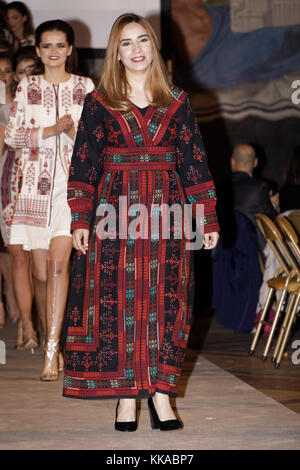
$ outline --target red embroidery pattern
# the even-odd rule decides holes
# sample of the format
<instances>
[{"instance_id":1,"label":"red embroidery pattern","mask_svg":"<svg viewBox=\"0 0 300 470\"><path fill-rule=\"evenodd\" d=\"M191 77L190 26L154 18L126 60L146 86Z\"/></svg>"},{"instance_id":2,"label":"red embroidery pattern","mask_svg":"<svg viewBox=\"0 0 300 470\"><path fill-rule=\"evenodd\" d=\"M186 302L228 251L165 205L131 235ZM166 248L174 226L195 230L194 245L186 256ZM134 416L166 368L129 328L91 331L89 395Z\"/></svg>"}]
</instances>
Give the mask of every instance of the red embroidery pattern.
<instances>
[{"instance_id":1,"label":"red embroidery pattern","mask_svg":"<svg viewBox=\"0 0 300 470\"><path fill-rule=\"evenodd\" d=\"M71 101L71 91L68 87L64 87L62 90L62 106L64 109L65 114L68 114L70 110L72 104Z\"/></svg>"},{"instance_id":2,"label":"red embroidery pattern","mask_svg":"<svg viewBox=\"0 0 300 470\"><path fill-rule=\"evenodd\" d=\"M118 144L118 137L121 131L119 130L115 130L114 131L113 122L112 120L104 119L105 125L108 130L108 134L107 138L108 142L109 142L116 145Z\"/></svg>"},{"instance_id":3,"label":"red embroidery pattern","mask_svg":"<svg viewBox=\"0 0 300 470\"><path fill-rule=\"evenodd\" d=\"M27 185L28 189L28 193L30 193L33 191L35 178L35 167L33 163L29 166L29 167L28 171L27 171L25 183Z\"/></svg>"},{"instance_id":4,"label":"red embroidery pattern","mask_svg":"<svg viewBox=\"0 0 300 470\"><path fill-rule=\"evenodd\" d=\"M182 127L180 134L180 139L183 140L187 145L189 143L192 137L192 133L190 129L184 124Z\"/></svg>"},{"instance_id":5,"label":"red embroidery pattern","mask_svg":"<svg viewBox=\"0 0 300 470\"><path fill-rule=\"evenodd\" d=\"M54 96L52 88L51 89L49 85L44 91L43 95L44 105L45 108L48 115L49 115L52 108L54 108Z\"/></svg>"},{"instance_id":6,"label":"red embroidery pattern","mask_svg":"<svg viewBox=\"0 0 300 470\"><path fill-rule=\"evenodd\" d=\"M99 124L93 132L93 133L95 136L97 140L97 142L101 141L102 137L103 139L104 133L103 128L101 124Z\"/></svg>"},{"instance_id":7,"label":"red embroidery pattern","mask_svg":"<svg viewBox=\"0 0 300 470\"><path fill-rule=\"evenodd\" d=\"M50 194L51 184L51 179L50 175L47 170L45 170L39 175L38 184L38 194L43 196L48 195Z\"/></svg>"},{"instance_id":8,"label":"red embroidery pattern","mask_svg":"<svg viewBox=\"0 0 300 470\"><path fill-rule=\"evenodd\" d=\"M42 103L42 93L40 87L34 82L27 86L27 96L28 104L31 105L41 105Z\"/></svg>"},{"instance_id":9,"label":"red embroidery pattern","mask_svg":"<svg viewBox=\"0 0 300 470\"><path fill-rule=\"evenodd\" d=\"M86 89L83 83L81 82L79 82L75 87L73 91L73 104L75 104L81 106L83 105L85 99L86 93Z\"/></svg>"},{"instance_id":10,"label":"red embroidery pattern","mask_svg":"<svg viewBox=\"0 0 300 470\"><path fill-rule=\"evenodd\" d=\"M83 144L82 144L77 153L77 154L80 158L82 163L88 156L88 148L86 143L85 143Z\"/></svg>"}]
</instances>

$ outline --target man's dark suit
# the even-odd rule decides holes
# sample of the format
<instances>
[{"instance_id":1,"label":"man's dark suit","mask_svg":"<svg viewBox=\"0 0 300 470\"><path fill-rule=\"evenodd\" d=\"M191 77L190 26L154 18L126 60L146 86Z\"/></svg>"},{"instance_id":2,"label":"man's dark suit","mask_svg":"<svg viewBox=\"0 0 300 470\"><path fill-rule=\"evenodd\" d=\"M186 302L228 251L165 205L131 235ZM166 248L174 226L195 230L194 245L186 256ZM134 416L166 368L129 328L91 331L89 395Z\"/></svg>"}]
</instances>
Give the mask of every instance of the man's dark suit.
<instances>
[{"instance_id":1,"label":"man's dark suit","mask_svg":"<svg viewBox=\"0 0 300 470\"><path fill-rule=\"evenodd\" d=\"M269 189L267 183L252 176L245 172L237 171L232 174L233 197L234 199L233 205L234 209L246 215L256 225L255 214L260 213L265 214L272 218L276 216L276 211L271 203L269 195Z\"/></svg>"},{"instance_id":2,"label":"man's dark suit","mask_svg":"<svg viewBox=\"0 0 300 470\"><path fill-rule=\"evenodd\" d=\"M259 213L268 215L269 217L273 218L278 214L271 203L269 195L269 189L267 183L264 181L251 176L245 172L238 171L233 173L231 178L233 193L233 208L245 215L256 225L255 214ZM258 229L258 240L260 249L264 249L265 241Z\"/></svg>"},{"instance_id":3,"label":"man's dark suit","mask_svg":"<svg viewBox=\"0 0 300 470\"><path fill-rule=\"evenodd\" d=\"M217 313L217 321L226 327L240 333L248 332L252 330L254 323L254 318L262 279L258 255L258 248L261 253L266 243L256 223L255 214L263 213L273 218L276 214L269 197L268 184L251 176L247 173L238 171L217 185L218 209L218 217L221 228L219 242L213 253L213 305Z\"/></svg>"}]
</instances>

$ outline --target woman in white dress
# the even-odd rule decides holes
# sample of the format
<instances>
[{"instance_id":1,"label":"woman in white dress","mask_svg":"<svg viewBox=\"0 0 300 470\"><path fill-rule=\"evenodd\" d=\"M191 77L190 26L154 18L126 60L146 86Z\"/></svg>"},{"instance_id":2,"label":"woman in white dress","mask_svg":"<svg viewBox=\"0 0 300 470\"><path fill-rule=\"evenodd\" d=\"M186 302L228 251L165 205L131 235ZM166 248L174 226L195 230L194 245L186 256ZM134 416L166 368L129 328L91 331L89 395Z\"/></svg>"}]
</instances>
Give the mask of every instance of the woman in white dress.
<instances>
[{"instance_id":1,"label":"woman in white dress","mask_svg":"<svg viewBox=\"0 0 300 470\"><path fill-rule=\"evenodd\" d=\"M62 367L59 341L63 322L69 278L68 267L72 244L70 232L71 215L67 200L67 181L75 134L86 93L92 91L94 86L90 78L73 75L75 57L73 48L74 40L73 30L65 21L53 20L42 23L35 31L36 50L40 59L41 73L24 78L18 86L16 96L12 107L6 132L6 143L13 148L21 149L18 172L18 193L12 219L9 242L11 254L14 250L16 259L21 249L31 251L32 274L41 299L43 291L46 302L46 330L45 357L41 380L56 380ZM24 319L24 349L31 349L38 346L37 338L31 322Z\"/></svg>"},{"instance_id":2,"label":"woman in white dress","mask_svg":"<svg viewBox=\"0 0 300 470\"><path fill-rule=\"evenodd\" d=\"M5 104L0 104L0 153L1 157L0 172L1 182L0 215L0 225L3 242L6 248L8 243L11 223L15 203L17 187L18 152L14 149L9 149L4 144L4 137L5 129L7 125L11 106L15 93L17 84L27 75L31 73L36 63L37 57L34 46L27 46L22 48L15 54L13 58L6 54L0 54L0 67L1 77L4 76L7 92L6 91ZM6 298L8 309L14 321L18 320L18 331L16 345L16 349L23 349L23 334L21 317L26 318L31 318L32 296L31 290L24 290L23 283L30 275L29 267L30 259L28 251L18 251L17 266L14 258L9 256L5 247L5 251L1 251L1 271L5 281ZM43 337L45 333L45 321L39 326ZM39 314L39 318L45 318L45 309L43 304L42 309L42 315ZM36 303L37 311L39 312L39 304L36 298ZM2 72L1 62L5 67ZM12 315L13 312L17 312L17 315Z\"/></svg>"},{"instance_id":3,"label":"woman in white dress","mask_svg":"<svg viewBox=\"0 0 300 470\"><path fill-rule=\"evenodd\" d=\"M0 201L0 227L1 231L0 242L0 328L5 327L6 323L6 310L15 324L19 320L20 316L13 288L11 265L7 248L7 228L3 216L3 202L11 200L12 193L5 187L3 171L5 166L10 166L10 162L14 155L13 151L9 152L4 143L4 134L8 119L10 107L14 96L16 85L14 79L12 58L9 53L4 52L0 54L0 80L3 86L3 94L0 105L0 180L1 184ZM4 281L4 288L6 301L5 308L2 299L2 278ZM17 345L22 335L22 330L19 328L17 340ZM10 175L5 175L9 178Z\"/></svg>"}]
</instances>

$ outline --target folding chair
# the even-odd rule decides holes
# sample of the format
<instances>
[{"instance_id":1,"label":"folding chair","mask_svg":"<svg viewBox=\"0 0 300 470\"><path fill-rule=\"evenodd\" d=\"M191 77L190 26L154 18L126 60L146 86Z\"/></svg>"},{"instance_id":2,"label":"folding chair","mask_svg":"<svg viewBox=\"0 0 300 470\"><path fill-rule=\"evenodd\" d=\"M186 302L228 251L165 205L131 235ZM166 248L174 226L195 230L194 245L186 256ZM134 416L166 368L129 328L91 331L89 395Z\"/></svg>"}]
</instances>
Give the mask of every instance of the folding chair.
<instances>
[{"instance_id":1,"label":"folding chair","mask_svg":"<svg viewBox=\"0 0 300 470\"><path fill-rule=\"evenodd\" d=\"M300 312L297 313L300 297L300 254L299 239L291 223L284 217L279 215L276 219L276 221L283 235L284 239L290 250L297 264L297 276L294 280L289 282L287 289L290 296L288 306L279 333L272 359L276 368L279 367L290 333L291 329L296 317L300 315Z\"/></svg>"},{"instance_id":2,"label":"folding chair","mask_svg":"<svg viewBox=\"0 0 300 470\"><path fill-rule=\"evenodd\" d=\"M269 279L267 282L269 290L265 304L260 318L258 324L256 332L250 347L250 354L253 355L261 332L264 325L270 325L271 329L268 335L267 340L263 354L262 359L266 360L272 341L280 315L283 303L287 294L287 290L289 283L297 274L297 266L286 245L283 240L283 237L279 230L272 220L267 216L263 214L258 214L256 217L256 221L259 228L279 263L280 267L275 273L273 278ZM281 297L276 310L273 322L272 323L268 322L266 318L269 306L273 295L276 291L282 291Z\"/></svg>"},{"instance_id":3,"label":"folding chair","mask_svg":"<svg viewBox=\"0 0 300 470\"><path fill-rule=\"evenodd\" d=\"M293 210L287 215L286 216L286 217L291 224L295 230L295 233L296 231L298 238L300 235L300 210Z\"/></svg>"}]
</instances>

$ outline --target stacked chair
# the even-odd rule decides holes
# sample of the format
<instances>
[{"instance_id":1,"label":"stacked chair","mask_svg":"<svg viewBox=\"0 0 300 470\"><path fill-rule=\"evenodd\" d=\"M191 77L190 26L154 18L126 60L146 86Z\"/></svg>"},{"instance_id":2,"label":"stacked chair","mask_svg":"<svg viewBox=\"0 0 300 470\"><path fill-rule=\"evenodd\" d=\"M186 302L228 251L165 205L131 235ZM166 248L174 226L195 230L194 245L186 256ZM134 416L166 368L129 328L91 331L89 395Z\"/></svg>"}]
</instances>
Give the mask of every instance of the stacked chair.
<instances>
[{"instance_id":1,"label":"stacked chair","mask_svg":"<svg viewBox=\"0 0 300 470\"><path fill-rule=\"evenodd\" d=\"M300 254L299 239L293 227L285 217L279 215L276 219L276 222L280 229L285 241L294 257L298 267L298 273L297 278L288 285L287 289L290 296L289 303L289 307L287 310L282 323L272 359L275 364L275 367L278 368L287 343L288 338L293 324L296 319L297 315L299 315L298 310L300 298Z\"/></svg>"},{"instance_id":2,"label":"stacked chair","mask_svg":"<svg viewBox=\"0 0 300 470\"><path fill-rule=\"evenodd\" d=\"M279 267L273 277L267 281L269 290L265 304L260 318L258 323L256 332L250 347L250 354L254 354L256 346L264 325L269 324L271 329L268 335L262 358L266 360L280 318L282 321L272 360L277 368L279 366L293 323L296 318L300 295L300 254L299 241L297 235L292 226L285 217L278 216L275 223L267 216L263 214L256 215L257 224L267 242L276 258L279 263ZM272 323L268 322L267 317L272 298L276 291L282 291L275 315ZM284 301L287 306L283 309Z\"/></svg>"}]
</instances>

